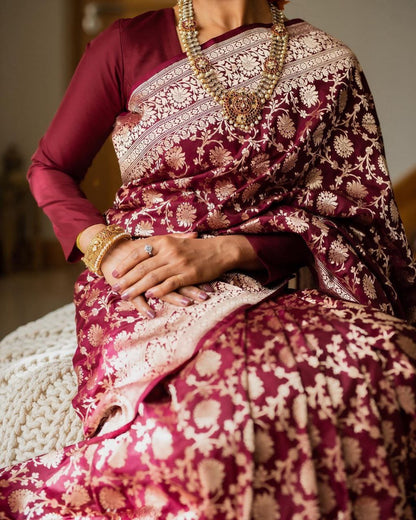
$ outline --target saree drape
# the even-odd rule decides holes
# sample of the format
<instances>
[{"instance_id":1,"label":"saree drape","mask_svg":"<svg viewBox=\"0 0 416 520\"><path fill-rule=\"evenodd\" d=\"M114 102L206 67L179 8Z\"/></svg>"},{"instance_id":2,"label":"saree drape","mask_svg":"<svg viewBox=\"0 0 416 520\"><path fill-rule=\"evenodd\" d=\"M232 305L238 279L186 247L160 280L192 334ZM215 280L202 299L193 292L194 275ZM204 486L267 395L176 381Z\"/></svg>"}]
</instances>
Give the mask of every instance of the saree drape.
<instances>
[{"instance_id":1,"label":"saree drape","mask_svg":"<svg viewBox=\"0 0 416 520\"><path fill-rule=\"evenodd\" d=\"M392 193L373 101L356 58L342 43L304 22L289 25L290 43L283 75L259 125L247 133L228 126L218 105L205 93L182 54L141 79L130 94L129 111L118 116L112 136L124 183L106 216L108 222L121 225L138 238L174 232L197 231L202 239L225 233L262 234L288 232L300 235L309 248L319 288L288 293L285 281L268 289L244 273L230 273L212 283L214 293L207 302L184 309L149 300L157 312L156 320L145 320L101 278L84 271L76 285L78 348L73 361L80 389L73 403L85 425L86 441L0 472L0 518L168 519L413 519L415 514L416 458L416 331L404 318L415 319L415 271ZM238 29L207 43L203 48L225 84L252 88L258 80L268 51L269 28L257 25Z\"/></svg>"}]
</instances>

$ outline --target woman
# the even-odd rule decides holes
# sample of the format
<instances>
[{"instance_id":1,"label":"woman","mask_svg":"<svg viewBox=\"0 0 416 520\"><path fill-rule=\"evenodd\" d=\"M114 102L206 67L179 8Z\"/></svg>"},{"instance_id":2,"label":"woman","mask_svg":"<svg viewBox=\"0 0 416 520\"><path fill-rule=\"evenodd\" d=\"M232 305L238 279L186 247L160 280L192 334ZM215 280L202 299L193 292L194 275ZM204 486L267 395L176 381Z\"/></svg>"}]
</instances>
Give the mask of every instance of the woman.
<instances>
[{"instance_id":1,"label":"woman","mask_svg":"<svg viewBox=\"0 0 416 520\"><path fill-rule=\"evenodd\" d=\"M80 64L61 107L35 155L29 177L33 193L51 219L69 261L83 257L89 269L80 276L75 289L78 347L74 360L80 388L73 403L84 422L87 441L2 471L0 485L1 518L155 518L171 519L414 518L415 499L416 427L415 329L405 321L415 319L415 271L393 199L371 95L356 59L345 45L301 20L285 21L281 12L265 0L182 0L178 6L116 23L93 42ZM77 188L97 150L111 130L124 182L104 220ZM303 264L315 272L319 289L289 292L287 280Z\"/></svg>"}]
</instances>

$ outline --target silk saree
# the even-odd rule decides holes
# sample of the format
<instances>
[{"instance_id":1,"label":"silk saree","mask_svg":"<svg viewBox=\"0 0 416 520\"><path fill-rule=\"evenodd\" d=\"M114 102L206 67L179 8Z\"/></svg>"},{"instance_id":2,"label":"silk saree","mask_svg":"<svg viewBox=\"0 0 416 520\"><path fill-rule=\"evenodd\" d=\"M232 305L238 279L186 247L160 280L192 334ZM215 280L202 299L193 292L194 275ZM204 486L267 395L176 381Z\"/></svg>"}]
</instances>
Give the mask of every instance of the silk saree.
<instances>
[{"instance_id":1,"label":"silk saree","mask_svg":"<svg viewBox=\"0 0 416 520\"><path fill-rule=\"evenodd\" d=\"M0 471L0 519L199 519L305 519L414 519L416 514L416 331L409 322L415 320L416 274L391 189L373 100L358 62L346 45L302 21L289 24L289 50L283 74L258 126L247 133L232 127L223 119L221 108L209 97L193 75L184 54L164 63L132 88L127 111L118 116L112 133L123 184L106 216L108 223L121 225L138 239L159 234L194 231L204 240L220 234L298 234L309 247L317 288L289 291L286 278L268 288L247 273L229 273L211 283L214 292L206 302L182 309L150 299L158 316L153 320L144 319L101 278L85 270L76 283L75 295L78 347L73 360L79 388L73 404L84 425L85 441ZM252 87L258 81L268 50L268 28L258 25L241 28L208 42L203 49L228 86Z\"/></svg>"}]
</instances>

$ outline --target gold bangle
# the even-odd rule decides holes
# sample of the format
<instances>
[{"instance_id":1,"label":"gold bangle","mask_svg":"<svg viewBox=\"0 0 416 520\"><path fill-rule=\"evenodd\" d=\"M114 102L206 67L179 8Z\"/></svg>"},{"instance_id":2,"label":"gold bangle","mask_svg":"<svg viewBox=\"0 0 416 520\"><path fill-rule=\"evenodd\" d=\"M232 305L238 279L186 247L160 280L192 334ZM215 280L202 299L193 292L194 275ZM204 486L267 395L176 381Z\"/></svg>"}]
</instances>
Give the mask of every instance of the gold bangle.
<instances>
[{"instance_id":1,"label":"gold bangle","mask_svg":"<svg viewBox=\"0 0 416 520\"><path fill-rule=\"evenodd\" d=\"M100 276L104 276L101 270L101 264L104 257L120 240L131 239L131 235L119 226L114 225L110 225L96 234L89 244L83 258L83 262L89 270Z\"/></svg>"},{"instance_id":2,"label":"gold bangle","mask_svg":"<svg viewBox=\"0 0 416 520\"><path fill-rule=\"evenodd\" d=\"M82 231L77 235L76 240L76 244L77 248L81 251L80 241L80 237L82 233Z\"/></svg>"}]
</instances>

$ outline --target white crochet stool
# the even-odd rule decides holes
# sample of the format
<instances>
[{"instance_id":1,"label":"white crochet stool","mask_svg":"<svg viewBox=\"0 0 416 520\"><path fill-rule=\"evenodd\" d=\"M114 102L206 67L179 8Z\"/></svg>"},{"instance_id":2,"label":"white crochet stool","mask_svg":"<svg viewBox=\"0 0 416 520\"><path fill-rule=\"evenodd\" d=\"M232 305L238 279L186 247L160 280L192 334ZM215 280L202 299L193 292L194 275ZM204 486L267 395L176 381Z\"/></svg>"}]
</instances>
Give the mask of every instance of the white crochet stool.
<instances>
[{"instance_id":1,"label":"white crochet stool","mask_svg":"<svg viewBox=\"0 0 416 520\"><path fill-rule=\"evenodd\" d=\"M74 443L82 439L82 429L81 422L70 404L76 390L76 379L72 366L72 358L76 348L76 340L73 303L65 306L19 328L5 337L0 343L0 467L4 467Z\"/></svg>"}]
</instances>

